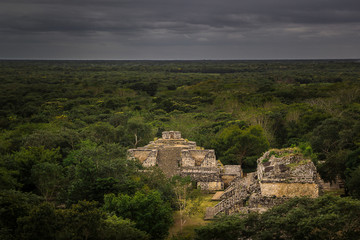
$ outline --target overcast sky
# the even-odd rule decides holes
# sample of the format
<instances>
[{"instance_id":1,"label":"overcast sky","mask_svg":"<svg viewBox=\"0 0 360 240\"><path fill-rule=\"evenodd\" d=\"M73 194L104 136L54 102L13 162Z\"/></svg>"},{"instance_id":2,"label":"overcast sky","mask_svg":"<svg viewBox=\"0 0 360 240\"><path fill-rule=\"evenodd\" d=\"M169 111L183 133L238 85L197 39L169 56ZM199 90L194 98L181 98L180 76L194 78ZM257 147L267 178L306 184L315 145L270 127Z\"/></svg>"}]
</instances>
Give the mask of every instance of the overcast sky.
<instances>
[{"instance_id":1,"label":"overcast sky","mask_svg":"<svg viewBox=\"0 0 360 240\"><path fill-rule=\"evenodd\" d=\"M360 58L360 0L0 0L0 59L118 59L122 60L145 59L314 59L339 58Z\"/></svg>"}]
</instances>

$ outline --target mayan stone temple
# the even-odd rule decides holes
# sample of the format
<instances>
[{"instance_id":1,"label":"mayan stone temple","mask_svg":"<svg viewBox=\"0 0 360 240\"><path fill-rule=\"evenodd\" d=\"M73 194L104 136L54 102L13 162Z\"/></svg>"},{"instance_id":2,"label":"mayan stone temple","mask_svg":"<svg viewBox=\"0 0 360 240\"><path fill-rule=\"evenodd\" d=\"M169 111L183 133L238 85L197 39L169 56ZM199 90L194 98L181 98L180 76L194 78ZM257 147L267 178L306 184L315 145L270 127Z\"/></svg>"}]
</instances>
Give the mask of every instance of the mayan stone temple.
<instances>
[{"instance_id":1,"label":"mayan stone temple","mask_svg":"<svg viewBox=\"0 0 360 240\"><path fill-rule=\"evenodd\" d=\"M128 154L129 158L135 158L139 160L144 167L148 167L157 166L162 169L167 176L171 177L175 175L186 176L190 176L192 180L197 182L197 186L203 190L208 190L213 191L218 190L222 190L234 179L242 176L242 171L240 165L228 165L224 166L216 159L215 150L205 150L197 146L195 142L182 139L180 131L164 131L161 138L151 142L146 146L128 150Z\"/></svg>"},{"instance_id":2,"label":"mayan stone temple","mask_svg":"<svg viewBox=\"0 0 360 240\"><path fill-rule=\"evenodd\" d=\"M234 179L229 186L220 197L221 202L214 207L207 208L206 218L210 219L219 214L248 213L253 211L262 212L291 198L307 196L313 198L318 197L321 192L322 188L321 180L316 168L311 159L304 157L297 148L290 148L286 149L274 149L267 152L257 160L257 171L249 174L245 177Z\"/></svg>"}]
</instances>

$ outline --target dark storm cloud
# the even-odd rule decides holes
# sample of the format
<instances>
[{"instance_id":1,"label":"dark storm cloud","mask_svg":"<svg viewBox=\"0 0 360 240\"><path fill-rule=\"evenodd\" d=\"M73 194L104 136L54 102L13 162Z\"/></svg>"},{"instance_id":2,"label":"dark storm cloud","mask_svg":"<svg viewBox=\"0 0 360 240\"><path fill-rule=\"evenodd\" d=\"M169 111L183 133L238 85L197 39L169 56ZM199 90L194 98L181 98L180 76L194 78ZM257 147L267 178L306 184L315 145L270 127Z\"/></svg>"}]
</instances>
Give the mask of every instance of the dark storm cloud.
<instances>
[{"instance_id":1,"label":"dark storm cloud","mask_svg":"<svg viewBox=\"0 0 360 240\"><path fill-rule=\"evenodd\" d=\"M0 20L1 48L0 57L26 57L67 58L67 53L69 58L221 58L261 58L261 51L264 58L279 57L305 57L306 49L310 54L322 41L318 55L323 56L336 57L337 52L327 56L329 50L338 44L339 48L354 54L347 57L358 57L359 52L360 4L357 0L304 0L300 1L290 0L97 0L3 0L0 4ZM286 50L292 54L286 55ZM33 52L27 48L34 48ZM299 51L292 51L295 47ZM217 48L223 49L222 53Z\"/></svg>"}]
</instances>

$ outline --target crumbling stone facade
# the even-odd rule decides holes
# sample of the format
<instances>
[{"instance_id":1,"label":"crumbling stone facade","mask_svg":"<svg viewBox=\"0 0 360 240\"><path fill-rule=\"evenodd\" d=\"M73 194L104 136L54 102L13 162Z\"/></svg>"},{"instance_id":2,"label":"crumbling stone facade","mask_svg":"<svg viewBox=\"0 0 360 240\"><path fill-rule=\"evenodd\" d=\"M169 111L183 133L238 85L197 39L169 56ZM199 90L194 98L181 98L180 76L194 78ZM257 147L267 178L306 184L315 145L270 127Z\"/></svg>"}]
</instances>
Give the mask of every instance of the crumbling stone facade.
<instances>
[{"instance_id":1,"label":"crumbling stone facade","mask_svg":"<svg viewBox=\"0 0 360 240\"><path fill-rule=\"evenodd\" d=\"M242 174L241 166L239 165L224 165L224 168L221 174L222 181L224 182L224 187L226 188L230 185L233 180L239 177L243 177Z\"/></svg>"},{"instance_id":2,"label":"crumbling stone facade","mask_svg":"<svg viewBox=\"0 0 360 240\"><path fill-rule=\"evenodd\" d=\"M229 215L235 213L247 213L253 211L262 212L291 198L306 196L314 198L319 196L321 189L320 178L312 161L304 157L297 148L288 148L290 149L274 150L268 151L262 157L257 160L257 171L249 174L244 178L239 177L235 179L225 191L221 197L221 202L212 208L208 208L206 218L211 219L216 215L221 213Z\"/></svg>"},{"instance_id":3,"label":"crumbling stone facade","mask_svg":"<svg viewBox=\"0 0 360 240\"><path fill-rule=\"evenodd\" d=\"M182 139L180 131L166 131L162 133L162 138L156 140L143 147L128 150L128 154L129 158L137 158L142 164L145 167L159 166L169 178L170 177L175 175L186 176L190 176L192 180L197 182L197 186L202 189L212 191L224 189L224 183L223 179L234 179L234 178L242 175L241 166L227 166L223 167L220 162L217 161L214 150L205 150L198 147L195 142Z\"/></svg>"}]
</instances>

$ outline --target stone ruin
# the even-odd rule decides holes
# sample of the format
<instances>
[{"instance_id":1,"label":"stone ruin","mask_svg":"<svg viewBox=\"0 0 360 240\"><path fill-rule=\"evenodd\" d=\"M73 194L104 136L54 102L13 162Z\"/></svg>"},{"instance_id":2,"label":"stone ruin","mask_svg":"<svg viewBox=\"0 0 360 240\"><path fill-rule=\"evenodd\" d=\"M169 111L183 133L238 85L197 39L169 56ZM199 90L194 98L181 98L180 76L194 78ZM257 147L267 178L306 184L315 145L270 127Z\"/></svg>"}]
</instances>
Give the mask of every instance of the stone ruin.
<instances>
[{"instance_id":1,"label":"stone ruin","mask_svg":"<svg viewBox=\"0 0 360 240\"><path fill-rule=\"evenodd\" d=\"M224 166L216 159L215 150L205 150L197 146L195 142L182 139L180 131L164 131L161 138L151 142L146 146L128 150L128 157L138 159L144 167L152 167L157 166L162 169L166 176L171 177L175 175L186 176L190 176L193 181L197 182L197 186L203 190L208 190L213 191L218 190L222 190L234 179L238 177L242 177L242 171L240 165L226 165Z\"/></svg>"},{"instance_id":2,"label":"stone ruin","mask_svg":"<svg viewBox=\"0 0 360 240\"><path fill-rule=\"evenodd\" d=\"M196 142L186 140L181 137L181 133L177 131L166 131L162 133L162 138L152 141L146 146L128 150L128 157L134 159L138 159L144 167L152 167L156 166L160 167L167 176L171 177L175 175L186 176L190 176L193 181L197 182L197 186L204 190L214 191L225 190L217 193L217 197L212 199L219 199L220 201L216 206L207 208L205 219L211 219L218 214L248 213L253 211L262 212L291 198L307 196L314 198L319 196L323 188L323 182L318 174L315 166L311 160L303 156L298 148L279 149L274 149L267 152L257 160L257 171L249 174L244 178L240 165L223 165L216 159L215 150L206 150L196 145Z\"/></svg>"},{"instance_id":3,"label":"stone ruin","mask_svg":"<svg viewBox=\"0 0 360 240\"><path fill-rule=\"evenodd\" d=\"M296 197L301 197L306 196L314 198L319 196L321 189L320 179L315 166L311 160L304 157L297 148L288 148L290 149L274 150L266 152L262 157L257 160L257 171L249 174L245 178L238 177L232 181L230 185L224 192L220 198L221 201L215 207L207 208L205 219L210 219L219 214L248 213L252 211L262 212L291 198Z\"/></svg>"}]
</instances>

